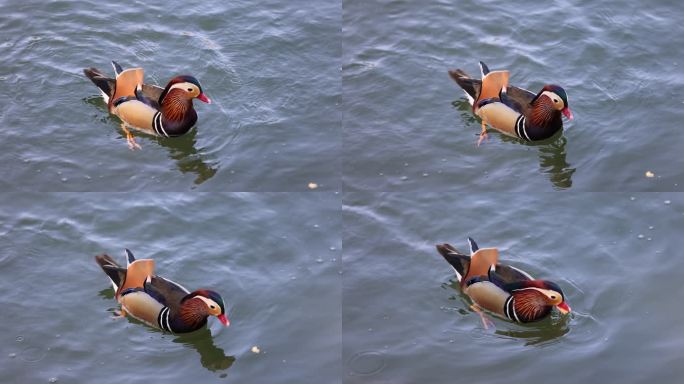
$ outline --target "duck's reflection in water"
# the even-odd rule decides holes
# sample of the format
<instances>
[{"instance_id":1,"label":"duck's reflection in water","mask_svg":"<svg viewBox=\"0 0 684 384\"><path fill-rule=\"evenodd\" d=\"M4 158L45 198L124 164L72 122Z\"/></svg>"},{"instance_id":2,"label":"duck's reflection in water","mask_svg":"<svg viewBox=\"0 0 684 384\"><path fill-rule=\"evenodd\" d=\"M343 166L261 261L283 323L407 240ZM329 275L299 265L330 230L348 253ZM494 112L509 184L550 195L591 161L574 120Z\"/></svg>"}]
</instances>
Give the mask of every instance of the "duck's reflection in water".
<instances>
[{"instance_id":1,"label":"duck's reflection in water","mask_svg":"<svg viewBox=\"0 0 684 384\"><path fill-rule=\"evenodd\" d=\"M566 150L567 138L563 136L562 130L549 139L537 142L528 142L502 135L500 135L502 141L509 142L514 142L533 147L538 148L539 166L541 172L547 174L551 182L556 189L569 189L572 185L572 176L576 170L566 161L567 154Z\"/></svg>"},{"instance_id":2,"label":"duck's reflection in water","mask_svg":"<svg viewBox=\"0 0 684 384\"><path fill-rule=\"evenodd\" d=\"M182 344L196 350L200 356L200 361L203 367L211 371L217 371L229 369L235 361L235 357L226 355L223 349L218 347L214 344L214 340L208 328L204 328L191 333L179 335L173 340L173 342Z\"/></svg>"},{"instance_id":3,"label":"duck's reflection in water","mask_svg":"<svg viewBox=\"0 0 684 384\"><path fill-rule=\"evenodd\" d=\"M194 184L199 185L213 177L219 169L218 163L213 163L204 159L202 154L204 148L196 148L196 142L197 128L193 128L186 134L182 136L172 138L152 137L162 146L168 149L170 158L176 161L177 168L183 173L193 173L197 175Z\"/></svg>"},{"instance_id":4,"label":"duck's reflection in water","mask_svg":"<svg viewBox=\"0 0 684 384\"><path fill-rule=\"evenodd\" d=\"M558 318L552 316L538 323L522 324L512 324L506 329L496 329L495 335L506 338L524 340L526 346L539 345L548 345L559 341L561 337L569 332L569 321L568 316L562 316Z\"/></svg>"}]
</instances>

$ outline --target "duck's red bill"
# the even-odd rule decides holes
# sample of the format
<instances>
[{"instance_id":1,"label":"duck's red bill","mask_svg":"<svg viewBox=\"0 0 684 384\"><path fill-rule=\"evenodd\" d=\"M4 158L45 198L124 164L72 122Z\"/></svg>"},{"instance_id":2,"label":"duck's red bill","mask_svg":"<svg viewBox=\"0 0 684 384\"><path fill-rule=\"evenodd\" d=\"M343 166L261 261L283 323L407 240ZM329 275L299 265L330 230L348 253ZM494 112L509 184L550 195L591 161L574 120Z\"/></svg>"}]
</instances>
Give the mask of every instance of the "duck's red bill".
<instances>
[{"instance_id":1,"label":"duck's red bill","mask_svg":"<svg viewBox=\"0 0 684 384\"><path fill-rule=\"evenodd\" d=\"M562 314L566 314L571 312L571 309L567 303L563 302L556 306Z\"/></svg>"},{"instance_id":2,"label":"duck's red bill","mask_svg":"<svg viewBox=\"0 0 684 384\"><path fill-rule=\"evenodd\" d=\"M573 115L571 111L568 107L566 107L562 109L562 113L570 120L573 120Z\"/></svg>"},{"instance_id":3,"label":"duck's red bill","mask_svg":"<svg viewBox=\"0 0 684 384\"><path fill-rule=\"evenodd\" d=\"M230 321L228 319L225 314L221 314L217 316L217 317L222 324L227 327L228 326L230 325Z\"/></svg>"},{"instance_id":4,"label":"duck's red bill","mask_svg":"<svg viewBox=\"0 0 684 384\"><path fill-rule=\"evenodd\" d=\"M208 98L204 93L200 93L197 97L197 99L206 103L211 104L211 99Z\"/></svg>"}]
</instances>

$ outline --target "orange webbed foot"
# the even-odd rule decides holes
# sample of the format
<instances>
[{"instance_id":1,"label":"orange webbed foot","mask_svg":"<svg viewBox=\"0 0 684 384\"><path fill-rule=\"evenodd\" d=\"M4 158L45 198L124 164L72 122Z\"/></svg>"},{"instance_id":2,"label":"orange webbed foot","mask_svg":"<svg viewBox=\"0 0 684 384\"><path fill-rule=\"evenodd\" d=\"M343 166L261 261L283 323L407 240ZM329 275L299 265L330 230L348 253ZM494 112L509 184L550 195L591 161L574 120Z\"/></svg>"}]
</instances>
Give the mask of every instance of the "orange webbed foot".
<instances>
[{"instance_id":1,"label":"orange webbed foot","mask_svg":"<svg viewBox=\"0 0 684 384\"><path fill-rule=\"evenodd\" d=\"M480 307L475 304L473 304L472 306L471 304L471 309L477 313L479 315L483 325L484 330L488 330L491 326L491 328L495 328L495 325L493 321L489 319L487 315L483 311Z\"/></svg>"},{"instance_id":2,"label":"orange webbed foot","mask_svg":"<svg viewBox=\"0 0 684 384\"><path fill-rule=\"evenodd\" d=\"M124 309L122 308L119 310L114 310L114 314L113 319L117 319L124 318L126 317L126 313Z\"/></svg>"},{"instance_id":3,"label":"orange webbed foot","mask_svg":"<svg viewBox=\"0 0 684 384\"><path fill-rule=\"evenodd\" d=\"M122 124L121 126L125 133L128 146L130 150L142 149L142 147L136 142L134 137L130 131L126 128L125 124Z\"/></svg>"},{"instance_id":4,"label":"orange webbed foot","mask_svg":"<svg viewBox=\"0 0 684 384\"><path fill-rule=\"evenodd\" d=\"M127 139L128 146L130 150L139 150L143 148L136 142L134 137L131 135L132 136L128 136Z\"/></svg>"},{"instance_id":5,"label":"orange webbed foot","mask_svg":"<svg viewBox=\"0 0 684 384\"><path fill-rule=\"evenodd\" d=\"M488 140L488 134L486 128L486 123L483 119L482 122L482 130L479 136L478 143L477 141L477 146L479 147L483 141Z\"/></svg>"}]
</instances>

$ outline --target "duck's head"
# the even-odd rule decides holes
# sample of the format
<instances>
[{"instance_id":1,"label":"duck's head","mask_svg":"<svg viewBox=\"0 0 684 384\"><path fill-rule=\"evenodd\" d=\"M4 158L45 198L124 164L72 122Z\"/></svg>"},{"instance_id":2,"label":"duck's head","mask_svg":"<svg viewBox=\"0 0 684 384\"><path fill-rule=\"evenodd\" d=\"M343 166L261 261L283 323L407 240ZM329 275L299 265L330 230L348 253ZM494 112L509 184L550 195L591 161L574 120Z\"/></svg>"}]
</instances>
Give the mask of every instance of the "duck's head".
<instances>
[{"instance_id":1,"label":"duck's head","mask_svg":"<svg viewBox=\"0 0 684 384\"><path fill-rule=\"evenodd\" d=\"M569 120L573 120L573 115L569 107L567 94L563 88L557 85L545 85L542 89L534 98L531 103L533 103L542 96L547 96L554 109L562 112Z\"/></svg>"},{"instance_id":2,"label":"duck's head","mask_svg":"<svg viewBox=\"0 0 684 384\"><path fill-rule=\"evenodd\" d=\"M514 288L511 293L515 299L515 307L517 315L527 321L534 321L540 319L551 310L554 306L563 314L571 313L571 308L565 301L564 295L560 287L554 282L543 280L529 280L520 283L519 287Z\"/></svg>"},{"instance_id":3,"label":"duck's head","mask_svg":"<svg viewBox=\"0 0 684 384\"><path fill-rule=\"evenodd\" d=\"M182 75L171 79L160 96L159 101L160 104L169 93L175 90L180 90L176 92L190 100L196 98L203 102L211 104L211 100L205 95L199 82L195 77L188 75Z\"/></svg>"},{"instance_id":4,"label":"duck's head","mask_svg":"<svg viewBox=\"0 0 684 384\"><path fill-rule=\"evenodd\" d=\"M542 280L541 283L542 288L539 289L539 292L543 294L546 300L547 304L551 306L555 306L561 313L566 314L572 311L569 305L565 302L565 298L562 289L555 283L550 281Z\"/></svg>"},{"instance_id":5,"label":"duck's head","mask_svg":"<svg viewBox=\"0 0 684 384\"><path fill-rule=\"evenodd\" d=\"M225 306L223 299L217 292L210 290L198 290L189 294L182 299L181 304L182 304L188 300L196 299L202 302L193 301L194 310L205 316L216 316L222 324L226 327L230 325L230 322L226 315Z\"/></svg>"}]
</instances>

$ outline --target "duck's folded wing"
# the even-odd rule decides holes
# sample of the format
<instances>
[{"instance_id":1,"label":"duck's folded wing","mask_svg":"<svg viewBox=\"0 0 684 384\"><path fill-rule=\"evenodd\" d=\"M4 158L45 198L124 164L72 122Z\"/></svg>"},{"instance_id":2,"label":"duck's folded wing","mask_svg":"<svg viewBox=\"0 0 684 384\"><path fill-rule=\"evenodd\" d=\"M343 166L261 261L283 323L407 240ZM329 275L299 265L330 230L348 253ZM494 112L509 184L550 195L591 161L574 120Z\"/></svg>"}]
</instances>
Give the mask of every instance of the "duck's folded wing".
<instances>
[{"instance_id":1,"label":"duck's folded wing","mask_svg":"<svg viewBox=\"0 0 684 384\"><path fill-rule=\"evenodd\" d=\"M494 98L498 98L500 93L503 88L508 88L509 75L509 71L492 71L485 75L482 80L482 84L480 92L476 101L475 106L481 100Z\"/></svg>"},{"instance_id":2,"label":"duck's folded wing","mask_svg":"<svg viewBox=\"0 0 684 384\"><path fill-rule=\"evenodd\" d=\"M142 68L129 68L118 74L116 78L116 86L115 92L113 96L114 101L120 97L131 96L135 96L135 90L138 85L143 84L144 76L144 72Z\"/></svg>"},{"instance_id":3,"label":"duck's folded wing","mask_svg":"<svg viewBox=\"0 0 684 384\"><path fill-rule=\"evenodd\" d=\"M142 95L147 98L157 103L157 108L159 108L159 99L164 89L155 85L145 84L143 84L142 89Z\"/></svg>"},{"instance_id":4,"label":"duck's folded wing","mask_svg":"<svg viewBox=\"0 0 684 384\"><path fill-rule=\"evenodd\" d=\"M125 279L119 287L119 291L117 293L118 296L124 291L130 288L138 288L142 287L147 277L154 274L154 260L148 259L139 259L129 264L126 270Z\"/></svg>"},{"instance_id":5,"label":"duck's folded wing","mask_svg":"<svg viewBox=\"0 0 684 384\"><path fill-rule=\"evenodd\" d=\"M159 110L160 106L158 102L158 98L156 99L151 98L146 95L144 89L140 88L136 88L135 93L135 99L142 102L147 105L155 109Z\"/></svg>"},{"instance_id":6,"label":"duck's folded wing","mask_svg":"<svg viewBox=\"0 0 684 384\"><path fill-rule=\"evenodd\" d=\"M504 290L509 291L511 285L515 286L518 282L531 280L533 279L529 274L521 270L511 266L498 264L494 267L490 268L488 275L488 280Z\"/></svg>"},{"instance_id":7,"label":"duck's folded wing","mask_svg":"<svg viewBox=\"0 0 684 384\"><path fill-rule=\"evenodd\" d=\"M509 86L505 95L506 101L501 100L516 111L526 116L529 108L531 107L530 103L536 95L533 93L527 90L513 86Z\"/></svg>"},{"instance_id":8,"label":"duck's folded wing","mask_svg":"<svg viewBox=\"0 0 684 384\"><path fill-rule=\"evenodd\" d=\"M144 284L144 290L158 301L166 306L171 306L178 305L183 297L184 297L189 293L187 289L179 284L167 279L157 276L153 276Z\"/></svg>"}]
</instances>

